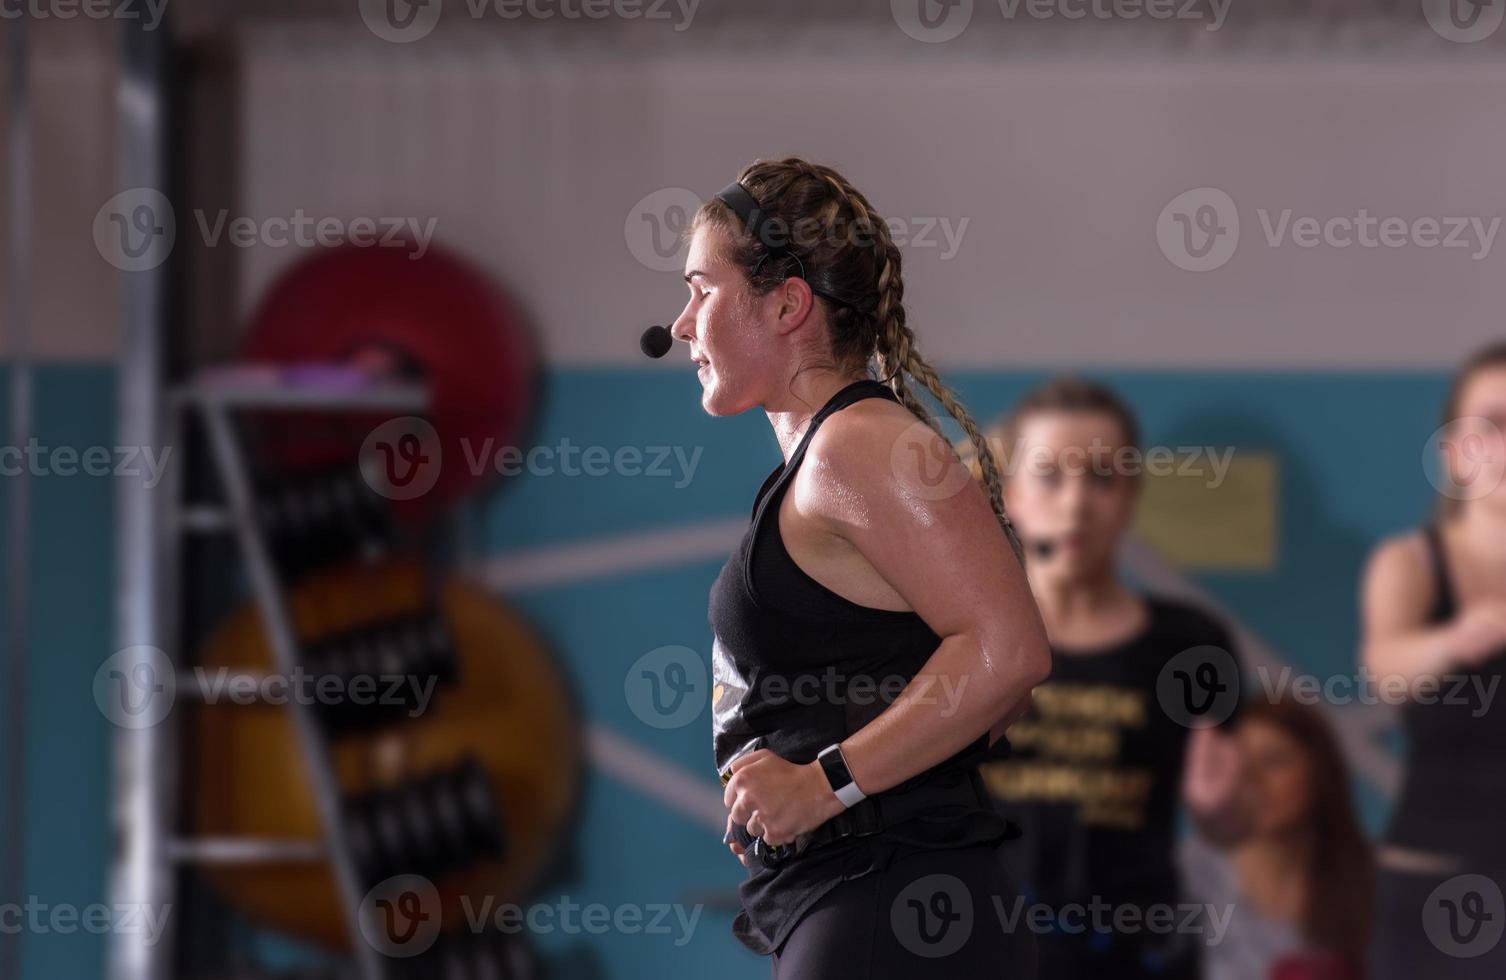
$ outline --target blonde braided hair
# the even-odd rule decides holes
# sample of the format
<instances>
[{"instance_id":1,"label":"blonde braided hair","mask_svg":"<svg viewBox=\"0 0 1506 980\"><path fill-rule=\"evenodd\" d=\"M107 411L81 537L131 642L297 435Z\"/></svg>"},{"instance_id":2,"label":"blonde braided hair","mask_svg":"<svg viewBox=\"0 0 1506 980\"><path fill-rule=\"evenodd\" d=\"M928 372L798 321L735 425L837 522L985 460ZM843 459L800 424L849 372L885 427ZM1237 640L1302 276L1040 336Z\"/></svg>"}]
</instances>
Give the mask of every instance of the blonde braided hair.
<instances>
[{"instance_id":1,"label":"blonde braided hair","mask_svg":"<svg viewBox=\"0 0 1506 980\"><path fill-rule=\"evenodd\" d=\"M921 402L911 382L925 388L962 428L973 452L966 463L980 479L991 507L1018 561L1024 564L1024 551L1003 504L1001 473L989 440L980 432L975 421L918 350L906 316L900 254L885 221L854 186L832 168L791 157L778 161L757 161L744 169L737 180L756 198L767 217L783 229L797 233L790 237L790 254L771 260L765 245L753 238L724 204L714 199L702 205L691 228L707 221L727 231L735 242L733 260L747 270L755 291L766 292L794 274L809 282L828 313L834 357L841 363L876 364L880 379L913 414L946 440L939 423ZM840 225L848 222L865 243L843 240ZM814 241L803 241L798 229L814 224L818 231Z\"/></svg>"}]
</instances>

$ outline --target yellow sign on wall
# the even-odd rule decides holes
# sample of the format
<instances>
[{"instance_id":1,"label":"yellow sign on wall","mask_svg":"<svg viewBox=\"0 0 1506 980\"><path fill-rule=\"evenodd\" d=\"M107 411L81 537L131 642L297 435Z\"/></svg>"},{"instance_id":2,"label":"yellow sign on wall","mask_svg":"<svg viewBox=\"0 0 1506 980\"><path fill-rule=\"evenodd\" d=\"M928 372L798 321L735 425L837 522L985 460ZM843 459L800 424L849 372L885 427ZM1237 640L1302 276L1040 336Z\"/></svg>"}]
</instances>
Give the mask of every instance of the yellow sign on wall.
<instances>
[{"instance_id":1,"label":"yellow sign on wall","mask_svg":"<svg viewBox=\"0 0 1506 980\"><path fill-rule=\"evenodd\" d=\"M1277 516L1278 460L1273 454L1238 450L1216 464L1206 455L1177 454L1176 466L1156 468L1145 473L1135 532L1163 558L1180 567L1223 570L1271 570L1277 563Z\"/></svg>"}]
</instances>

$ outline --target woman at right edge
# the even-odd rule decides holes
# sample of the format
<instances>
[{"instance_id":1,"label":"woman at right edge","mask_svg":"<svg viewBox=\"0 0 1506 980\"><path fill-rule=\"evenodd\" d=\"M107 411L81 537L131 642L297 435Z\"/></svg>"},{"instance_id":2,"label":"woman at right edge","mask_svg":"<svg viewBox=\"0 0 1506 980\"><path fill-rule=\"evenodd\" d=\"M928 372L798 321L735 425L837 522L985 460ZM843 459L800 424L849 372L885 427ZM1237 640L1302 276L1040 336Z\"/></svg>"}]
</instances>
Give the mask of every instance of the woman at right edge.
<instances>
[{"instance_id":1,"label":"woman at right edge","mask_svg":"<svg viewBox=\"0 0 1506 980\"><path fill-rule=\"evenodd\" d=\"M725 786L729 847L750 870L733 932L747 947L772 957L772 976L805 980L937 977L1027 980L1035 976L1033 937L997 914L1017 899L995 849L1014 834L985 793L976 765L1050 672L1049 649L1003 506L994 460L971 418L917 352L905 316L899 250L864 196L834 170L794 158L753 164L694 216L685 277L691 297L670 330L701 366L702 408L716 417L762 408L785 457L756 494L748 531L712 586L714 756ZM989 492L978 485L919 402L911 386L927 388L969 435L980 454Z\"/></svg>"},{"instance_id":2,"label":"woman at right edge","mask_svg":"<svg viewBox=\"0 0 1506 980\"><path fill-rule=\"evenodd\" d=\"M1380 691L1408 691L1402 715L1409 742L1404 782L1378 853L1372 976L1377 980L1499 980L1506 975L1506 901L1506 705L1498 701L1506 671L1506 485L1501 472L1506 447L1506 342L1475 352L1456 373L1443 410L1439 488L1443 491L1435 519L1381 542L1370 555L1362 586L1362 661Z\"/></svg>"}]
</instances>

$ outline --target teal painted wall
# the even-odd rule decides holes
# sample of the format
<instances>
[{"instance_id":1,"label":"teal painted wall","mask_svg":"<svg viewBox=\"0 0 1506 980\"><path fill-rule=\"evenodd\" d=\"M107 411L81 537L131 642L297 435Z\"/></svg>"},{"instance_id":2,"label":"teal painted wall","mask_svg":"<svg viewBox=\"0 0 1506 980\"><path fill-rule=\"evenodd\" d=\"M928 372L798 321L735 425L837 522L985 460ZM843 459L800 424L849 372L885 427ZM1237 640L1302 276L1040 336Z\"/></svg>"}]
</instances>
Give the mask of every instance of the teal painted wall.
<instances>
[{"instance_id":1,"label":"teal painted wall","mask_svg":"<svg viewBox=\"0 0 1506 980\"><path fill-rule=\"evenodd\" d=\"M1440 374L1229 373L1113 372L1095 375L1116 385L1140 412L1146 443L1230 445L1280 456L1280 564L1274 573L1202 574L1196 578L1300 668L1324 674L1354 669L1356 577L1371 543L1424 517L1433 494L1419 463L1448 379ZM27 890L48 902L81 905L103 901L108 850L109 727L92 702L92 674L112 649L113 487L110 478L37 478L32 546L33 634L27 757ZM679 488L674 477L527 477L500 488L484 510L480 532L486 554L745 516L758 482L779 460L777 446L761 413L714 420L699 409L699 386L692 374L572 370L547 376L534 444L702 448L692 478ZM708 719L670 730L653 729L635 718L623 695L624 672L639 655L661 645L682 644L709 655L706 599L721 559L651 573L613 576L524 592L511 598L537 625L564 663L587 715L596 723L711 781ZM539 900L616 904L695 902L700 891L732 888L742 872L715 836L610 777L590 774L577 839L576 873ZM560 977L766 977L767 962L742 950L728 935L730 911L706 909L688 943L678 947L675 936L554 934L541 941ZM45 445L113 446L114 380L106 367L45 367L38 374L38 437ZM99 977L104 944L96 936L26 936L24 977ZM950 373L947 377L980 422L999 412L1043 374ZM1382 816L1377 799L1366 797L1372 827ZM12 483L0 480L0 505Z\"/></svg>"}]
</instances>

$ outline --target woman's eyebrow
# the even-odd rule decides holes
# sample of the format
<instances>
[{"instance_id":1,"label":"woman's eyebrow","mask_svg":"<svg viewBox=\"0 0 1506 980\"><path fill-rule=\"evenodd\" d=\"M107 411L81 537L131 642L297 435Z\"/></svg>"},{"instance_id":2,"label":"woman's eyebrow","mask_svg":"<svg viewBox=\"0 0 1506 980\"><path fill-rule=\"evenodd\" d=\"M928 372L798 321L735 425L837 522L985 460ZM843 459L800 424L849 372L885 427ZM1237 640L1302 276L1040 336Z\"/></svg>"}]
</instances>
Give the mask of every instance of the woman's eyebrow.
<instances>
[{"instance_id":1,"label":"woman's eyebrow","mask_svg":"<svg viewBox=\"0 0 1506 980\"><path fill-rule=\"evenodd\" d=\"M699 270L692 270L684 274L683 278L688 283L695 277L706 277L705 273Z\"/></svg>"}]
</instances>

